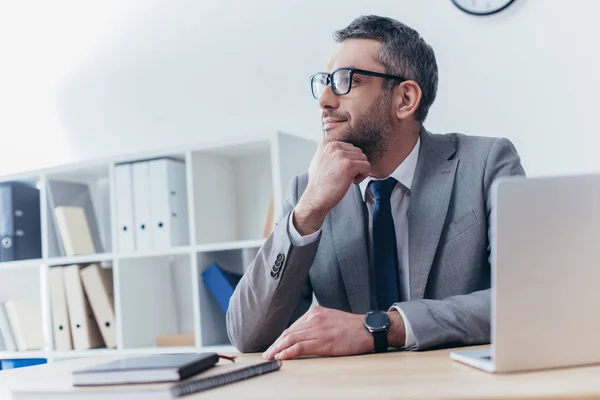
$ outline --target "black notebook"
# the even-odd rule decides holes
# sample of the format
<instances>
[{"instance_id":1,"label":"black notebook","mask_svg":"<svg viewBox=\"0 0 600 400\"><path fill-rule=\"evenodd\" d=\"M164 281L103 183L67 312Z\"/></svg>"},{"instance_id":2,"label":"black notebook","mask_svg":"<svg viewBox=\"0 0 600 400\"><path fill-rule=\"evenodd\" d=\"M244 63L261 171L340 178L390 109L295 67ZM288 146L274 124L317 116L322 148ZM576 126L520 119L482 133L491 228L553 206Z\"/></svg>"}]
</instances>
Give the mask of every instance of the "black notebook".
<instances>
[{"instance_id":1,"label":"black notebook","mask_svg":"<svg viewBox=\"0 0 600 400\"><path fill-rule=\"evenodd\" d=\"M162 398L176 398L245 380L279 370L282 364L280 360L273 360L267 361L256 358L239 357L233 362L221 358L218 363L206 370L190 378L178 382L110 385L88 386L73 386L72 374L66 373L62 375L52 374L52 379L44 380L44 384L37 384L33 389L13 392L14 399L52 399L87 398L91 395L95 398L109 399L114 398L133 398L144 399L157 397Z\"/></svg>"},{"instance_id":2,"label":"black notebook","mask_svg":"<svg viewBox=\"0 0 600 400\"><path fill-rule=\"evenodd\" d=\"M137 383L175 382L189 378L213 366L220 360L217 353L186 353L182 354L164 354L124 358L94 366L89 368L73 371L73 382L75 386L96 385L107 385Z\"/></svg>"}]
</instances>

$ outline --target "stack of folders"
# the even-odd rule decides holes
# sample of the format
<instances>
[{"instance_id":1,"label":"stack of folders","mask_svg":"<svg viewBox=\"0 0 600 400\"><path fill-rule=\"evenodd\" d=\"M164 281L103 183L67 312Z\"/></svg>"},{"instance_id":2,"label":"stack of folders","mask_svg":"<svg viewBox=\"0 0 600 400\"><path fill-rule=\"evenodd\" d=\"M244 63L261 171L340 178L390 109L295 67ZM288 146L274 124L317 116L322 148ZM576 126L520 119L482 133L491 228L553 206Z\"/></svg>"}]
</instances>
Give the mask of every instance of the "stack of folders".
<instances>
[{"instance_id":1,"label":"stack of folders","mask_svg":"<svg viewBox=\"0 0 600 400\"><path fill-rule=\"evenodd\" d=\"M41 350L44 346L44 342L40 309L39 303L27 300L8 300L0 304L0 351L18 351Z\"/></svg>"},{"instance_id":2,"label":"stack of folders","mask_svg":"<svg viewBox=\"0 0 600 400\"><path fill-rule=\"evenodd\" d=\"M27 391L13 393L15 399L56 398L64 399L71 398L87 398L91 396L98 398L173 398L203 391L277 371L281 368L282 362L278 360L262 360L221 356L215 353L193 353L191 354L169 354L119 358L74 371L68 379L55 378L55 382L47 385L41 384Z\"/></svg>"},{"instance_id":3,"label":"stack of folders","mask_svg":"<svg viewBox=\"0 0 600 400\"><path fill-rule=\"evenodd\" d=\"M116 348L116 334L114 304L112 269L103 267L98 264L91 264L86 266L74 265L52 267L49 272L49 278L51 305L52 326L54 342L54 348L59 351L78 350L103 347Z\"/></svg>"},{"instance_id":4,"label":"stack of folders","mask_svg":"<svg viewBox=\"0 0 600 400\"><path fill-rule=\"evenodd\" d=\"M189 245L189 238L185 163L177 159L162 158L116 165L115 172L116 209L118 232L118 250L123 253L167 249L172 247Z\"/></svg>"}]
</instances>

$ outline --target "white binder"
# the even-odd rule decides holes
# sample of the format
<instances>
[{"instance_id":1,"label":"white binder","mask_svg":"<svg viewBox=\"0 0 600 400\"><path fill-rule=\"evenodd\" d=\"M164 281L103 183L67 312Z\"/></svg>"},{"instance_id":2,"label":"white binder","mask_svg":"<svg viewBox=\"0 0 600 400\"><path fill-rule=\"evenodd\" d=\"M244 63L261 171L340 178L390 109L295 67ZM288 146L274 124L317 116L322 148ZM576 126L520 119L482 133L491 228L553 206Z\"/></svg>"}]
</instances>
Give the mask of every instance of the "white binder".
<instances>
[{"instance_id":1,"label":"white binder","mask_svg":"<svg viewBox=\"0 0 600 400\"><path fill-rule=\"evenodd\" d=\"M152 249L163 249L178 246L184 246L189 244L186 182L185 163L177 160L163 158L150 161L150 191L152 231Z\"/></svg>"},{"instance_id":2,"label":"white binder","mask_svg":"<svg viewBox=\"0 0 600 400\"><path fill-rule=\"evenodd\" d=\"M116 211L118 234L117 240L118 244L118 250L121 252L134 252L136 249L136 242L135 237L136 229L134 215L133 186L133 173L132 164L122 164L115 167Z\"/></svg>"},{"instance_id":3,"label":"white binder","mask_svg":"<svg viewBox=\"0 0 600 400\"><path fill-rule=\"evenodd\" d=\"M64 278L64 282L66 293L68 310L74 349L78 350L103 347L104 343L92 311L87 297L84 292L79 273L80 268L78 264L63 267Z\"/></svg>"},{"instance_id":4,"label":"white binder","mask_svg":"<svg viewBox=\"0 0 600 400\"><path fill-rule=\"evenodd\" d=\"M17 351L17 347L9 320L5 310L5 303L0 303L0 334L3 338L4 346L4 350L9 351Z\"/></svg>"},{"instance_id":5,"label":"white binder","mask_svg":"<svg viewBox=\"0 0 600 400\"><path fill-rule=\"evenodd\" d=\"M67 256L72 256L86 254L92 254L96 252L84 208L75 206L57 206L54 211L64 249Z\"/></svg>"},{"instance_id":6,"label":"white binder","mask_svg":"<svg viewBox=\"0 0 600 400\"><path fill-rule=\"evenodd\" d=\"M149 166L149 161L144 161L132 163L134 213L136 245L137 251L152 251L152 244L151 229L150 227L151 221L150 185Z\"/></svg>"},{"instance_id":7,"label":"white binder","mask_svg":"<svg viewBox=\"0 0 600 400\"><path fill-rule=\"evenodd\" d=\"M7 317L11 326L18 351L39 350L43 349L44 344L41 315L39 304L35 302L27 300L7 300L4 305Z\"/></svg>"},{"instance_id":8,"label":"white binder","mask_svg":"<svg viewBox=\"0 0 600 400\"><path fill-rule=\"evenodd\" d=\"M80 270L80 276L91 307L103 338L107 348L116 348L116 334L114 304L112 268L103 268L98 264L92 264Z\"/></svg>"},{"instance_id":9,"label":"white binder","mask_svg":"<svg viewBox=\"0 0 600 400\"><path fill-rule=\"evenodd\" d=\"M61 351L71 350L73 347L72 343L71 330L69 322L66 293L64 285L63 267L52 267L49 271L49 286L51 305L51 314L54 344L54 349Z\"/></svg>"}]
</instances>

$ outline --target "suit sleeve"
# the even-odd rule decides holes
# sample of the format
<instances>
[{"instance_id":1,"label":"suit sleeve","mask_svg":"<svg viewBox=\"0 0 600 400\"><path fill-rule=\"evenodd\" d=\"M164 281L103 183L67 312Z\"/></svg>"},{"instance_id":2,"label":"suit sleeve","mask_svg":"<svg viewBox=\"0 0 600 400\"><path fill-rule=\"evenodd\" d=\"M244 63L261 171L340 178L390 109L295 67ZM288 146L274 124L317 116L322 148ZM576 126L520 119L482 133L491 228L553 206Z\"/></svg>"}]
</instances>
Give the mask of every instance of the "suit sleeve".
<instances>
[{"instance_id":1,"label":"suit sleeve","mask_svg":"<svg viewBox=\"0 0 600 400\"><path fill-rule=\"evenodd\" d=\"M241 352L257 352L266 350L288 326L305 313L312 303L312 288L309 281L308 272L314 261L320 239L320 235L312 242L302 246L294 246L291 241L288 222L292 211L298 200L298 177L292 180L282 208L282 217L276 223L275 228L247 269L232 295L226 315L227 331L232 344Z\"/></svg>"},{"instance_id":2,"label":"suit sleeve","mask_svg":"<svg viewBox=\"0 0 600 400\"><path fill-rule=\"evenodd\" d=\"M395 307L401 309L406 318L410 323L413 333L414 343L406 350L424 350L447 345L470 345L490 343L491 309L491 290L487 289L468 294L454 296L440 300L423 299L400 303L396 303ZM485 168L483 185L487 217L490 221L492 203L491 194L491 186L495 179L504 176L526 175L518 154L512 143L506 139L497 139L490 148ZM488 243L490 243L491 231L488 227Z\"/></svg>"}]
</instances>

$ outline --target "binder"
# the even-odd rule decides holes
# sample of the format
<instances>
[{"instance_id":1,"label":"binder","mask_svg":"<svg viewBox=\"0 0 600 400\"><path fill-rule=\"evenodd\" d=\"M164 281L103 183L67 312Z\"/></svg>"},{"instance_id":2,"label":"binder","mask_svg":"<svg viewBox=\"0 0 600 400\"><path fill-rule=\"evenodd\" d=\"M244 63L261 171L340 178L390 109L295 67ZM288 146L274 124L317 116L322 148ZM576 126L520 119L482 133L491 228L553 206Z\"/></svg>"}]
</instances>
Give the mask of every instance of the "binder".
<instances>
[{"instance_id":1,"label":"binder","mask_svg":"<svg viewBox=\"0 0 600 400\"><path fill-rule=\"evenodd\" d=\"M202 276L203 280L213 297L217 302L225 314L227 311L230 299L233 294L235 288L242 276L239 274L232 273L224 270L216 263L212 263L207 269L203 271Z\"/></svg>"},{"instance_id":2,"label":"binder","mask_svg":"<svg viewBox=\"0 0 600 400\"><path fill-rule=\"evenodd\" d=\"M148 251L152 250L152 241L150 225L151 221L150 183L150 170L148 161L134 162L132 166L133 186L134 213L136 245L138 251Z\"/></svg>"},{"instance_id":3,"label":"binder","mask_svg":"<svg viewBox=\"0 0 600 400\"><path fill-rule=\"evenodd\" d=\"M48 183L48 199L50 210L54 210L58 207L63 206L81 207L84 211L86 221L88 225L92 240L93 247L97 253L102 253L105 251L100 234L95 209L92 202L90 190L88 185L83 183L72 182L56 180L50 180ZM64 256L67 255L60 239L61 235L56 219L55 213L51 212L52 221L54 225L59 253Z\"/></svg>"},{"instance_id":4,"label":"binder","mask_svg":"<svg viewBox=\"0 0 600 400\"><path fill-rule=\"evenodd\" d=\"M43 349L44 343L40 309L39 305L35 302L27 300L9 300L4 303L5 311L12 329L16 345L18 351L39 350Z\"/></svg>"},{"instance_id":5,"label":"binder","mask_svg":"<svg viewBox=\"0 0 600 400\"><path fill-rule=\"evenodd\" d=\"M98 326L96 322L82 284L79 273L80 265L63 266L64 282L67 300L67 305L74 349L78 350L103 347L104 345Z\"/></svg>"},{"instance_id":6,"label":"binder","mask_svg":"<svg viewBox=\"0 0 600 400\"><path fill-rule=\"evenodd\" d=\"M188 223L185 163L174 159L162 158L149 161L150 187L149 197L151 203L152 249L164 249L176 246L185 246L189 243Z\"/></svg>"},{"instance_id":7,"label":"binder","mask_svg":"<svg viewBox=\"0 0 600 400\"><path fill-rule=\"evenodd\" d=\"M60 351L67 351L73 348L67 303L66 292L64 284L63 267L51 267L48 275L51 306L51 314L54 343L54 349Z\"/></svg>"},{"instance_id":8,"label":"binder","mask_svg":"<svg viewBox=\"0 0 600 400\"><path fill-rule=\"evenodd\" d=\"M134 210L133 191L133 175L132 165L128 163L115 166L116 211L118 234L117 240L118 246L119 252L134 252L136 249Z\"/></svg>"},{"instance_id":9,"label":"binder","mask_svg":"<svg viewBox=\"0 0 600 400\"><path fill-rule=\"evenodd\" d=\"M0 303L0 336L2 337L4 345L4 349L7 351L17 351L17 347L14 338L11 326L6 313L4 303Z\"/></svg>"},{"instance_id":10,"label":"binder","mask_svg":"<svg viewBox=\"0 0 600 400\"><path fill-rule=\"evenodd\" d=\"M83 207L65 206L59 206L54 209L56 223L65 254L68 256L91 254L96 253L91 233Z\"/></svg>"},{"instance_id":11,"label":"binder","mask_svg":"<svg viewBox=\"0 0 600 400\"><path fill-rule=\"evenodd\" d=\"M92 264L80 270L80 277L96 321L103 339L107 348L116 348L116 334L114 305L113 286L113 277L111 268L103 268L98 264Z\"/></svg>"},{"instance_id":12,"label":"binder","mask_svg":"<svg viewBox=\"0 0 600 400\"><path fill-rule=\"evenodd\" d=\"M41 231L40 208L40 194L37 188L18 182L7 182L0 185L0 262L4 262L31 259L41 258Z\"/></svg>"}]
</instances>

